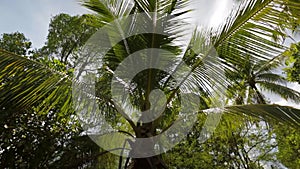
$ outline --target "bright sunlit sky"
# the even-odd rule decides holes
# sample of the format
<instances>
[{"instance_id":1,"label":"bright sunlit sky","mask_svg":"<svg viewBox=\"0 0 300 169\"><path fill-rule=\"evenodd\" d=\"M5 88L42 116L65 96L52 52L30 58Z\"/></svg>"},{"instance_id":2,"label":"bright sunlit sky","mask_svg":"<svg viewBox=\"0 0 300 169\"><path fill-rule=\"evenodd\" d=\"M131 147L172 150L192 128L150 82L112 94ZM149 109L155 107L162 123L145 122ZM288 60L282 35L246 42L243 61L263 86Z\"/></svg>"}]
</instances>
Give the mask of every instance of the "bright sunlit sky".
<instances>
[{"instance_id":1,"label":"bright sunlit sky","mask_svg":"<svg viewBox=\"0 0 300 169\"><path fill-rule=\"evenodd\" d=\"M33 47L38 48L42 47L46 40L50 18L60 13L67 13L71 15L76 15L85 13L89 13L90 11L80 5L80 0L0 0L0 34L5 33L9 33L18 31L22 33L33 42ZM192 14L193 21L197 24L203 24L207 26L215 26L222 22L226 17L229 12L234 6L232 0L193 0L191 6L196 9ZM273 95L266 95L270 97L273 102L277 104L294 106L300 108L300 106L290 102L282 99ZM294 84L290 84L291 87L299 91L299 85Z\"/></svg>"}]
</instances>

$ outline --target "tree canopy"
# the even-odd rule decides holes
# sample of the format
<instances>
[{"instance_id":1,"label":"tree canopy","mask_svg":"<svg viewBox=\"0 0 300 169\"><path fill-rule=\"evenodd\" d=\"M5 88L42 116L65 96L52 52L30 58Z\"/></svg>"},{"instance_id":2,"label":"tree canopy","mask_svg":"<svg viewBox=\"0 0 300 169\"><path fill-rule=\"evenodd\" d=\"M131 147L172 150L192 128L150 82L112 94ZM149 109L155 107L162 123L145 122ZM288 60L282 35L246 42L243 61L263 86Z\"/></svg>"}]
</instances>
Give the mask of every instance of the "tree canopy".
<instances>
[{"instance_id":1,"label":"tree canopy","mask_svg":"<svg viewBox=\"0 0 300 169\"><path fill-rule=\"evenodd\" d=\"M0 39L0 43L1 49L15 53L15 54L24 56L28 55L32 52L31 48L32 43L27 39L23 33L17 32L13 32L15 33L5 33L1 34Z\"/></svg>"}]
</instances>

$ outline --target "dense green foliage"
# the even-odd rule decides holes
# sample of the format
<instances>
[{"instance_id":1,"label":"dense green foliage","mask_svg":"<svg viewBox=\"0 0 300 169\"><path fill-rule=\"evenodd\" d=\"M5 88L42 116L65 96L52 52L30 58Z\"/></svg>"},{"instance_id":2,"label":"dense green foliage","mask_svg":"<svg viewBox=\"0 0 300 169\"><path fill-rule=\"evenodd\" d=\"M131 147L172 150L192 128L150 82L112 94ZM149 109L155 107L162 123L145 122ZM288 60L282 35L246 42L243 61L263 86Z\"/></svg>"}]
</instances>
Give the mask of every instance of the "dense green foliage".
<instances>
[{"instance_id":1,"label":"dense green foliage","mask_svg":"<svg viewBox=\"0 0 300 169\"><path fill-rule=\"evenodd\" d=\"M5 33L1 34L0 39L0 45L1 49L15 53L15 54L24 56L29 55L32 51L31 52L32 43L26 38L24 34L19 32L15 32L15 33L8 34L10 33Z\"/></svg>"},{"instance_id":2,"label":"dense green foliage","mask_svg":"<svg viewBox=\"0 0 300 169\"><path fill-rule=\"evenodd\" d=\"M297 44L292 44L289 51L286 53L289 58L286 62L288 68L285 69L287 73L288 79L293 82L298 82L300 85L300 45L299 43Z\"/></svg>"},{"instance_id":3,"label":"dense green foliage","mask_svg":"<svg viewBox=\"0 0 300 169\"><path fill-rule=\"evenodd\" d=\"M67 14L60 14L53 17L50 22L46 45L40 50L40 55L43 55L44 57L48 57L52 59L57 59L69 68L74 68L74 63L78 57L78 51L80 47L82 47L92 34L96 32L96 28L90 25L95 20L93 15L88 15L88 14L80 16L71 16Z\"/></svg>"},{"instance_id":4,"label":"dense green foliage","mask_svg":"<svg viewBox=\"0 0 300 169\"><path fill-rule=\"evenodd\" d=\"M295 129L288 126L281 126L283 125L279 126L275 129L276 137L276 139L278 143L278 149L279 151L277 156L280 161L287 167L292 169L296 169L299 168L300 164L300 138L300 133L299 129Z\"/></svg>"},{"instance_id":5,"label":"dense green foliage","mask_svg":"<svg viewBox=\"0 0 300 169\"><path fill-rule=\"evenodd\" d=\"M198 139L201 137L201 130L204 124L198 123L188 137L187 140L179 144L166 155L165 159L170 168L204 168L202 169L211 168L216 168L220 169L225 168L247 168L252 169L263 168L266 161L276 161L276 157L274 151L276 144L271 142L272 137L274 140L274 135L270 134L270 136L266 131L267 129L264 123L248 117L243 117L232 115L224 115L218 127L211 138L204 142Z\"/></svg>"},{"instance_id":6,"label":"dense green foliage","mask_svg":"<svg viewBox=\"0 0 300 169\"><path fill-rule=\"evenodd\" d=\"M81 166L88 166L102 168L107 168L112 163L107 159L112 159L114 165L117 157L105 153L92 141L86 136L82 136L82 130L73 111L66 112L66 114L62 114L61 110L65 104L63 101L58 103L55 107L44 109L39 109L38 102L31 108L18 109L18 103L17 102L9 102L9 106L1 107L0 110L1 119L0 123L1 127L0 148L1 146L0 161L1 167L16 168L71 168ZM96 29L78 22L83 20L88 16L70 16L66 14L61 14L54 17L50 24L48 42L43 48L36 50L31 50L31 42L21 33L5 33L0 40L0 47L6 50L22 56L25 58L30 58L45 65L54 70L71 73L72 69L67 69L67 63L61 62L58 57L52 56L56 53L56 49L69 51L70 55L76 53L79 47L86 41L88 37L82 38L81 32L85 32L86 29L94 30ZM37 74L24 71L28 67L25 65L18 65L19 71L25 74L14 73L1 79L1 90L8 91L14 86L18 79L23 79L21 91L27 88L27 92L32 92L33 88L26 83L27 77L35 76ZM53 32L63 31L67 30L64 35L56 36ZM75 39L68 38L64 45L62 42L63 36L75 37ZM43 83L43 78L36 78L35 83ZM1 100L2 104L7 97L2 95ZM71 22L65 18L71 18L76 21ZM105 159L101 162L104 166L99 165L100 159ZM70 44L77 47L68 48ZM116 168L113 164L110 168ZM56 21L60 23L55 25Z\"/></svg>"}]
</instances>

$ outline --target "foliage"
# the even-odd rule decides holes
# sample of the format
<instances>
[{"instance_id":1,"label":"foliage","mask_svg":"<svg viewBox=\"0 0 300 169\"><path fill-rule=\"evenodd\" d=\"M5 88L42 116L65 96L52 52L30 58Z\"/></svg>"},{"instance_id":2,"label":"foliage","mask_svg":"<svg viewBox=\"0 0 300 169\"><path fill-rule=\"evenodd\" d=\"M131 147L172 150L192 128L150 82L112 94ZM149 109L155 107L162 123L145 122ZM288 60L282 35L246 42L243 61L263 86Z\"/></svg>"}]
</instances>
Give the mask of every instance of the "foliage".
<instances>
[{"instance_id":1,"label":"foliage","mask_svg":"<svg viewBox=\"0 0 300 169\"><path fill-rule=\"evenodd\" d=\"M289 57L287 61L286 60L286 65L289 67L285 69L285 70L287 74L288 79L293 82L298 82L300 85L300 43L296 44L292 44L290 48L286 53L287 56Z\"/></svg>"},{"instance_id":2,"label":"foliage","mask_svg":"<svg viewBox=\"0 0 300 169\"><path fill-rule=\"evenodd\" d=\"M291 128L290 126L286 126L278 125L275 130L276 135L276 139L278 143L278 149L279 151L277 155L278 159L287 167L291 169L295 169L299 168L300 164L300 133L299 129Z\"/></svg>"},{"instance_id":3,"label":"foliage","mask_svg":"<svg viewBox=\"0 0 300 169\"><path fill-rule=\"evenodd\" d=\"M0 48L14 53L18 55L26 56L32 53L32 51L31 47L32 43L27 39L23 33L17 32L13 32L15 33L3 33L0 38Z\"/></svg>"},{"instance_id":4,"label":"foliage","mask_svg":"<svg viewBox=\"0 0 300 169\"><path fill-rule=\"evenodd\" d=\"M266 165L265 161L272 161L277 158L273 152L276 146L271 140L274 139L274 135L269 135L264 124L255 119L246 116L244 117L233 115L227 115L229 114L223 116L220 124L210 138L206 142L201 141L205 134L202 129L205 118L199 116L199 121L192 132L188 136L187 140L183 141L170 151L164 156L167 164L169 164L169 168L220 168L218 169L227 168L246 168L253 169L262 168Z\"/></svg>"},{"instance_id":5,"label":"foliage","mask_svg":"<svg viewBox=\"0 0 300 169\"><path fill-rule=\"evenodd\" d=\"M11 66L1 65L1 72L11 70L11 75L1 75L0 86L1 91L0 122L1 127L0 131L1 135L0 140L0 166L6 168L71 168L81 166L102 168L98 161L102 160L106 167L114 168L116 157L102 150L86 136L82 136L82 130L74 113L72 110L64 111L64 107L66 107L70 100L69 94L70 90L69 83L65 81L67 79L61 79L61 83L68 84L62 88L48 88L52 95L60 93L61 96L67 96L66 99L54 100L50 99L43 107L41 99L51 98L51 94L41 94L42 90L31 85L30 82L34 82L35 85L47 86L52 85L50 81L44 79L45 75L39 76L38 74L43 71L46 74L53 74L52 79L56 85L55 79L61 78L60 75L65 76L64 73L71 75L71 70L66 70L66 64L57 59L46 56L46 52L53 52L58 46L53 46L47 45L40 50L30 51L31 43L23 34L18 32L11 34L3 34L1 41L1 48L11 52L2 51L1 52L2 61ZM68 30L68 35L64 34L63 36L75 37L80 35L78 31L86 31L88 26L80 23L86 16L80 16L72 17L65 14L60 14L64 18L73 18L73 23L56 17L55 21L61 23L60 28L64 30ZM83 44L88 37L82 36L86 39L74 39L78 41L67 39L66 43L70 44L70 41L76 44L76 48L68 51L75 54L79 46ZM18 86L21 78L21 87L18 89L21 94L17 97L10 94L11 86ZM36 95L22 104L18 101L24 101L23 94ZM53 31L58 28L52 27L51 31L52 42L54 39ZM57 43L64 38L61 36L57 36ZM59 44L64 46L61 49L69 47L67 45ZM25 71L31 68L35 71ZM29 63L34 63L32 68ZM78 30L81 24L82 29ZM78 33L75 36L72 32ZM15 53L19 55L16 55L9 52ZM65 94L61 93L63 90ZM91 27L90 29L96 29ZM17 56L21 55L25 57ZM29 58L34 60L26 59Z\"/></svg>"},{"instance_id":6,"label":"foliage","mask_svg":"<svg viewBox=\"0 0 300 169\"><path fill-rule=\"evenodd\" d=\"M97 28L91 25L91 23L95 22L95 17L89 14L85 14L80 16L71 16L67 14L62 13L55 16L50 21L47 39L46 45L40 49L38 55L41 55L50 59L53 59L56 63L58 61L67 66L67 68L75 68L75 62L79 55L78 51L80 47L82 47L89 38L95 32Z\"/></svg>"}]
</instances>

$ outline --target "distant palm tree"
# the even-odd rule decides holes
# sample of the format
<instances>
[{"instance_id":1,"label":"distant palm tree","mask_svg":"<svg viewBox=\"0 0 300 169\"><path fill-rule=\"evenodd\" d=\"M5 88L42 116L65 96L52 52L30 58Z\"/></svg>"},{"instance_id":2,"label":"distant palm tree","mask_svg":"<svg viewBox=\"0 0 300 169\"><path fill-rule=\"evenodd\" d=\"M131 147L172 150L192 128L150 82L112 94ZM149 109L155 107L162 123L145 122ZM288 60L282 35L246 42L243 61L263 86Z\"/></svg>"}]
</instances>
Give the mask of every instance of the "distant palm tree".
<instances>
[{"instance_id":1,"label":"distant palm tree","mask_svg":"<svg viewBox=\"0 0 300 169\"><path fill-rule=\"evenodd\" d=\"M280 57L277 57L269 61L260 61L256 63L248 57L239 65L236 65L236 69L227 73L228 78L235 82L233 85L229 86L229 96L235 100L235 103L239 105L247 103L251 103L266 104L265 98L261 90L264 90L278 95L285 99L289 99L299 104L300 98L300 92L294 90L286 86L288 82L286 78L281 75L275 73L276 69L282 63L284 58Z\"/></svg>"},{"instance_id":2,"label":"distant palm tree","mask_svg":"<svg viewBox=\"0 0 300 169\"><path fill-rule=\"evenodd\" d=\"M296 0L247 0L236 10L234 10L224 24L218 31L206 31L209 33L194 33L189 46L200 50L207 43L213 44L219 55L218 62L205 65L215 73L214 82L210 86L226 81L226 85L232 83L228 80L222 79L219 75L221 69L232 70L236 69L236 65L242 65L248 57L256 63L263 63L282 54L286 47L277 42L284 38L286 29L292 30L299 21L300 17L298 13L290 12L300 9L300 2ZM63 103L59 115L64 116L68 111L73 111L71 86L72 78L63 73L48 68L40 63L0 50L0 107L12 112L30 109L37 106L37 111L47 112L57 105ZM175 22L168 22L170 30L178 30L169 37L151 33L128 38L114 47L104 57L104 67L100 68L101 79L98 86L100 91L97 96L100 102L99 107L110 115L111 119L117 119L122 118L122 112L114 106L109 90L112 77L112 73L123 59L133 52L146 48L161 48L177 54L180 48L170 43L178 38L185 25ZM167 19L166 14L173 15L175 19L190 11L186 7L189 1L167 0L136 0L132 3L126 0L115 1L107 0L88 0L83 2L83 5L94 11L100 23L93 23L101 26L106 25L117 18L143 12L148 16L147 20L157 21ZM168 100L175 103L167 107L165 113L172 116L176 112L180 93L178 89L168 90L159 81L168 77L167 73L157 70L145 70L134 81L137 85L133 92L132 103L142 110L148 110L150 105L147 99L151 90L159 88L168 93ZM266 119L270 118L295 125L300 127L300 110L277 105L242 105L225 107L223 112L230 112L238 114L246 114ZM203 65L203 57L198 57L201 51L194 50L187 48L184 59L195 75L193 78L186 77L189 83L203 89L207 87L204 82L208 76L197 70ZM129 119L124 118L132 128L131 134L137 137L148 137L156 135L165 125L154 123L135 123ZM130 168L166 168L160 156L131 159ZM255 68L256 72L250 73L261 79L265 78L259 68ZM270 74L269 79L281 80ZM264 82L262 87L272 87ZM251 79L249 85L255 88ZM284 97L291 97L281 92ZM137 26L132 22L132 27ZM153 24L153 29L157 26ZM143 24L138 26L143 28Z\"/></svg>"}]
</instances>

